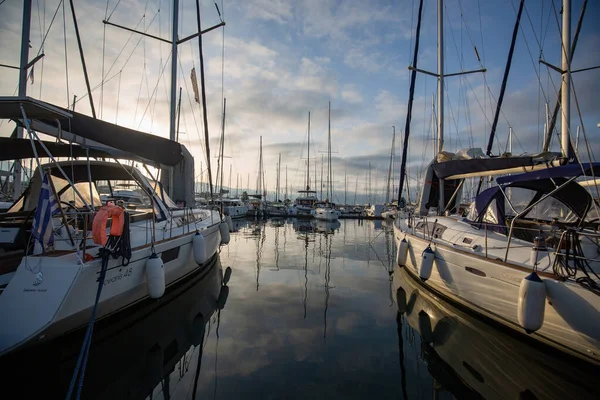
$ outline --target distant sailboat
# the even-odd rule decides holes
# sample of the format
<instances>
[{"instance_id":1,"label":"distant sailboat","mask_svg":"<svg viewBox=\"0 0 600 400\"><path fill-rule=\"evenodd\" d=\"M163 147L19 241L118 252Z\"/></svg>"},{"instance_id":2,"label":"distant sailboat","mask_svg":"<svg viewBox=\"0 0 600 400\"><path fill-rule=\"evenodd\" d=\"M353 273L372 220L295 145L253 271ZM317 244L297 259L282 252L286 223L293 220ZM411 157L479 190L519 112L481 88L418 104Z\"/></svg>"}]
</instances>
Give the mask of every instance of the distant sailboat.
<instances>
[{"instance_id":1,"label":"distant sailboat","mask_svg":"<svg viewBox=\"0 0 600 400\"><path fill-rule=\"evenodd\" d=\"M310 111L308 114L308 126L307 149L307 165L306 186L306 190L299 190L300 195L295 199L290 211L291 214L298 217L312 217L312 213L314 210L314 205L319 201L316 195L316 191L310 189Z\"/></svg>"},{"instance_id":2,"label":"distant sailboat","mask_svg":"<svg viewBox=\"0 0 600 400\"><path fill-rule=\"evenodd\" d=\"M340 211L336 209L335 204L331 201L330 196L333 197L332 174L331 149L331 104L329 101L328 116L328 163L327 194L326 201L315 204L315 208L313 214L316 219L328 221L337 221L340 215Z\"/></svg>"}]
</instances>

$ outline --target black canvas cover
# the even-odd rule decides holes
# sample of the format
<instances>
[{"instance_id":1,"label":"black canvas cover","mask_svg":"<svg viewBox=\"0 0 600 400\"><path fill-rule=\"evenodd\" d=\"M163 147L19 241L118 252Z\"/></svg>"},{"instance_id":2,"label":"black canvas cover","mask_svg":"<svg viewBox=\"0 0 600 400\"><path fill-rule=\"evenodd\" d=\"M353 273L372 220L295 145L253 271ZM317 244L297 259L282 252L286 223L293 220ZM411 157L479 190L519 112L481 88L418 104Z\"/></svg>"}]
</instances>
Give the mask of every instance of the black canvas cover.
<instances>
[{"instance_id":1,"label":"black canvas cover","mask_svg":"<svg viewBox=\"0 0 600 400\"><path fill-rule=\"evenodd\" d=\"M184 156L181 144L162 137L142 132L117 125L46 103L36 99L13 97L0 97L0 118L11 119L19 122L23 118L20 106L24 108L28 119L35 119L55 127L60 124L61 129L76 135L137 156L141 158L151 160L166 166L173 166L182 161Z\"/></svg>"},{"instance_id":2,"label":"black canvas cover","mask_svg":"<svg viewBox=\"0 0 600 400\"><path fill-rule=\"evenodd\" d=\"M14 160L31 158L35 158L30 139L23 139L0 137L0 161ZM54 157L87 157L86 149L81 146L49 141L41 141ZM94 149L89 149L89 157L112 157L106 152ZM47 157L46 152L38 141L34 141L35 147L39 157Z\"/></svg>"}]
</instances>

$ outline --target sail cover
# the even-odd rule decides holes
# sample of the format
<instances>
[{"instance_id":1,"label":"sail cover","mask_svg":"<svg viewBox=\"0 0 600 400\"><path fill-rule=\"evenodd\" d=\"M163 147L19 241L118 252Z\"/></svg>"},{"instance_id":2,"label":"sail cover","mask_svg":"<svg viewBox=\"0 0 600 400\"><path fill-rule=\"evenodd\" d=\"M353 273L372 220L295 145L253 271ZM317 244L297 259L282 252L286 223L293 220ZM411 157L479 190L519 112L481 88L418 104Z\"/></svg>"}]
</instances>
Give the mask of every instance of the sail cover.
<instances>
[{"instance_id":1,"label":"sail cover","mask_svg":"<svg viewBox=\"0 0 600 400\"><path fill-rule=\"evenodd\" d=\"M556 167L525 173L500 177L496 180L498 184L506 184L536 180L562 177L565 178L584 176L596 176L600 176L600 162L595 163L569 164L562 166Z\"/></svg>"},{"instance_id":2,"label":"sail cover","mask_svg":"<svg viewBox=\"0 0 600 400\"><path fill-rule=\"evenodd\" d=\"M439 179L457 179L473 177L492 176L503 174L528 172L547 168L556 165L560 165L561 161L558 153L544 153L529 155L492 157L482 156L472 156L472 148L467 151L460 151L455 155L452 153L446 153L438 155L437 162L433 164L433 168Z\"/></svg>"},{"instance_id":3,"label":"sail cover","mask_svg":"<svg viewBox=\"0 0 600 400\"><path fill-rule=\"evenodd\" d=\"M0 137L0 161L14 160L31 158L35 158L30 139L24 139ZM54 157L85 157L89 155L91 157L112 157L114 156L104 151L93 149L86 149L76 145L71 145L59 142L45 141L41 141ZM41 157L46 157L46 154L39 141L34 141L38 155Z\"/></svg>"},{"instance_id":4,"label":"sail cover","mask_svg":"<svg viewBox=\"0 0 600 400\"><path fill-rule=\"evenodd\" d=\"M23 116L21 106L25 111L27 118L31 120L36 120L55 128L60 124L60 129L45 131L39 128L35 129L43 133L55 136L59 135L62 130L82 138L90 140L144 159L150 160L166 166L174 166L183 160L184 156L182 145L177 142L158 136L138 131L87 116L83 114L67 110L42 101L26 97L0 97L0 119L11 119L23 125Z\"/></svg>"}]
</instances>

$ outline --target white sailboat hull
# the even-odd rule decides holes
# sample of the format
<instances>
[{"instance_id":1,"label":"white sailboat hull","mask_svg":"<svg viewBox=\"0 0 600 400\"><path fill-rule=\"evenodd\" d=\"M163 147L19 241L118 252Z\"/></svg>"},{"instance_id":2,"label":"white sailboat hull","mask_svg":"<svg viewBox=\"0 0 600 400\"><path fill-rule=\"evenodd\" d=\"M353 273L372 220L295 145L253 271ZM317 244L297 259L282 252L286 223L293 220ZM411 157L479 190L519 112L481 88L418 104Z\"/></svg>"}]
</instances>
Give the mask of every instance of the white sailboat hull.
<instances>
[{"instance_id":1,"label":"white sailboat hull","mask_svg":"<svg viewBox=\"0 0 600 400\"><path fill-rule=\"evenodd\" d=\"M243 205L245 206L227 206L223 209L225 214L229 216L233 219L240 218L244 218L248 215L249 211L249 210L248 206Z\"/></svg>"},{"instance_id":2,"label":"white sailboat hull","mask_svg":"<svg viewBox=\"0 0 600 400\"><path fill-rule=\"evenodd\" d=\"M101 268L101 259L97 258L82 264L76 252L70 251L48 256L28 256L24 258L7 286L0 296L0 317L3 327L0 333L0 355L20 347L56 337L85 325L89 322L95 302L98 285L97 281ZM218 214L213 211L211 216L201 221L176 227L161 229L163 236L170 234L167 238L158 237L153 249L163 260L166 287L213 262L221 240ZM129 264L124 266L121 258L110 258L96 315L97 320L120 311L149 297L146 281L146 263L153 250L150 243L133 248ZM197 228L204 238L207 260L203 265L195 264L191 242ZM141 226L130 225L132 247L147 235L142 221ZM42 273L42 281L36 280L38 271ZM96 249L88 248L88 253L92 253Z\"/></svg>"},{"instance_id":3,"label":"white sailboat hull","mask_svg":"<svg viewBox=\"0 0 600 400\"><path fill-rule=\"evenodd\" d=\"M340 214L337 210L330 208L318 208L314 210L313 215L315 219L327 221L333 221L338 220Z\"/></svg>"},{"instance_id":4,"label":"white sailboat hull","mask_svg":"<svg viewBox=\"0 0 600 400\"><path fill-rule=\"evenodd\" d=\"M434 238L431 242L431 247L435 255L434 266L430 277L423 285L448 299L524 334L524 330L519 324L517 317L517 307L521 280L532 272L532 267L528 265L530 245L519 249L518 240L513 240L514 252L511 246L511 263L502 262L500 255L504 255L506 247L496 246L495 237L488 237L489 244L487 257L482 253L481 246L476 250L471 249L485 239L482 232L473 229L467 234L473 241L469 247L460 245L461 240L448 240ZM572 281L564 281L551 278L549 273L541 274L547 293L543 326L530 336L564 351L598 363L600 359L600 297ZM423 252L429 244L430 240L408 228L407 219L400 219L394 226L395 237L398 244L404 237L409 243L406 270L418 279ZM437 217L439 224L448 227L445 233L453 234L452 228L461 223L449 217ZM465 235L464 231L457 229L453 233Z\"/></svg>"}]
</instances>

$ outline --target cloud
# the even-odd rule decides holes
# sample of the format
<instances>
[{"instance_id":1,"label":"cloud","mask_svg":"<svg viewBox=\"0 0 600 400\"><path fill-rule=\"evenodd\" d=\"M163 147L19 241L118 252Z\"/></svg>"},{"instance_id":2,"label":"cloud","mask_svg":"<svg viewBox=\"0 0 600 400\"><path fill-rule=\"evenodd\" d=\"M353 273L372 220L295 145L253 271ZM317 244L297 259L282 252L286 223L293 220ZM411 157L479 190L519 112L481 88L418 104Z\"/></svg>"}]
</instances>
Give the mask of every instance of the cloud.
<instances>
[{"instance_id":1,"label":"cloud","mask_svg":"<svg viewBox=\"0 0 600 400\"><path fill-rule=\"evenodd\" d=\"M341 92L341 95L342 99L348 103L354 104L358 104L363 102L363 98L359 91L358 90L355 85L345 85Z\"/></svg>"}]
</instances>

